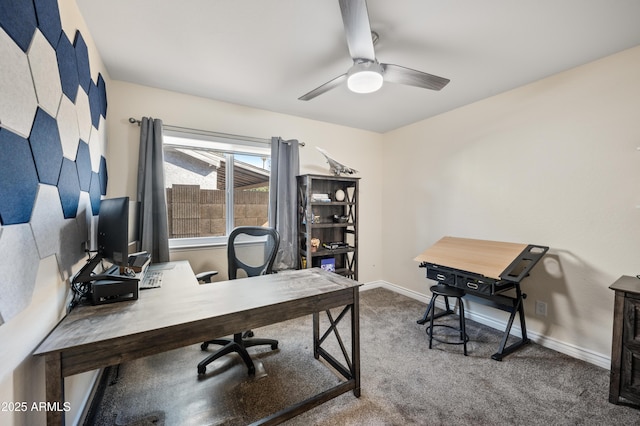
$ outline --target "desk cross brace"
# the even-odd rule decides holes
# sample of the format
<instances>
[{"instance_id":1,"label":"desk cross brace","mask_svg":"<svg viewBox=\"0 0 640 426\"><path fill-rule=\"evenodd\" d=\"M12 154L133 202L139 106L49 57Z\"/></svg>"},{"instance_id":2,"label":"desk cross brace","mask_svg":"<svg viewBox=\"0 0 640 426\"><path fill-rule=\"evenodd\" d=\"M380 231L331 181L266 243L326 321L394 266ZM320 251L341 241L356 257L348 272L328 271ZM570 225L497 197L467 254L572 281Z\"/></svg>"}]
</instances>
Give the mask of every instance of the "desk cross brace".
<instances>
[{"instance_id":1,"label":"desk cross brace","mask_svg":"<svg viewBox=\"0 0 640 426\"><path fill-rule=\"evenodd\" d=\"M523 346L531 342L527 335L523 301L526 296L521 290L519 283L514 283L514 288L516 293L516 297L500 296L496 295L492 297L480 294L468 294L476 297L478 301L487 300L486 304L510 313L510 314L498 351L490 357L497 361L501 361L506 356ZM511 334L511 330L517 313L519 315L521 334L520 338L508 346L507 341Z\"/></svg>"},{"instance_id":2,"label":"desk cross brace","mask_svg":"<svg viewBox=\"0 0 640 426\"><path fill-rule=\"evenodd\" d=\"M317 360L321 357L327 362L347 380L332 388L251 424L251 426L276 425L292 418L303 412L318 406L325 402L353 389L355 396L360 398L359 346L359 338L358 334L359 320L358 303L345 306L335 320L329 310L325 311L330 323L329 327L320 338L320 320L319 313L313 313L314 356ZM338 331L337 326L347 313L351 313L352 345L353 352L351 361ZM324 349L320 346L333 331L337 338L348 367L343 365ZM357 288L354 296L357 298Z\"/></svg>"},{"instance_id":3,"label":"desk cross brace","mask_svg":"<svg viewBox=\"0 0 640 426\"><path fill-rule=\"evenodd\" d=\"M498 352L492 355L492 359L500 361L505 356L511 353L517 349L529 343L530 341L527 335L524 311L523 300L526 296L521 291L519 284L516 284L515 288L516 292L516 298L513 299L513 304L512 308L506 311L510 311L510 315ZM521 331L521 338L509 346L506 346L515 317L517 312L519 315Z\"/></svg>"},{"instance_id":4,"label":"desk cross brace","mask_svg":"<svg viewBox=\"0 0 640 426\"><path fill-rule=\"evenodd\" d=\"M338 329L337 326L347 313L351 311L351 306L345 306L336 319L334 320L330 310L325 310L330 323L329 327L319 339L317 339L314 345L314 357L318 360L320 356L326 361L346 379L349 380L353 378L353 369L352 364ZM335 335L347 365L347 368L343 365L321 346L322 344L331 333ZM314 333L317 331L319 335L319 314L314 314Z\"/></svg>"}]
</instances>

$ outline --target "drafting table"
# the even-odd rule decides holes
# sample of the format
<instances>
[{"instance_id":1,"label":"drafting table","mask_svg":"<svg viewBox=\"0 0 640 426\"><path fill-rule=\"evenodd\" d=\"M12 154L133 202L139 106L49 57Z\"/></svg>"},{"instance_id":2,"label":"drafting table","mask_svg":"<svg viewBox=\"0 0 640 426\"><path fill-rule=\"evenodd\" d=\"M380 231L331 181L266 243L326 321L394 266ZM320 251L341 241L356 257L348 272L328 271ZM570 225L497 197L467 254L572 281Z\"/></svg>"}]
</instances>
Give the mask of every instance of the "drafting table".
<instances>
[{"instance_id":1,"label":"drafting table","mask_svg":"<svg viewBox=\"0 0 640 426\"><path fill-rule=\"evenodd\" d=\"M451 237L444 237L415 258L426 270L426 277L444 284L464 289L468 294L479 297L478 301L493 307L511 313L498 351L492 355L492 359L499 360L525 344L530 343L527 336L523 301L526 296L521 290L520 283L548 250L546 246L481 240ZM521 339L506 347L516 313L520 315ZM423 324L428 321L426 314L418 323ZM505 295L510 290L515 290L515 296ZM452 313L448 311L439 315Z\"/></svg>"}]
</instances>

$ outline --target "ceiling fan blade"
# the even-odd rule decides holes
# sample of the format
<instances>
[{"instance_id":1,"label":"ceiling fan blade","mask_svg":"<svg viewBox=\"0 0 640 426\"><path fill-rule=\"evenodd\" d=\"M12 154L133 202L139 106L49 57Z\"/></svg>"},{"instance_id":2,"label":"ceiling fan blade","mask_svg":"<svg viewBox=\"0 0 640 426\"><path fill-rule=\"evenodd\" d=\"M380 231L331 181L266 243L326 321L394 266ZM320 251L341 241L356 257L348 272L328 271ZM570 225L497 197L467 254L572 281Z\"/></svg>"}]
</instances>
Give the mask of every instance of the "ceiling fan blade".
<instances>
[{"instance_id":1,"label":"ceiling fan blade","mask_svg":"<svg viewBox=\"0 0 640 426\"><path fill-rule=\"evenodd\" d=\"M316 88L302 96L297 99L299 100L308 101L334 88L346 80L348 74L344 74L339 76Z\"/></svg>"},{"instance_id":2,"label":"ceiling fan blade","mask_svg":"<svg viewBox=\"0 0 640 426\"><path fill-rule=\"evenodd\" d=\"M353 60L362 59L375 61L375 54L366 2L365 0L339 0L344 25L348 48L351 56Z\"/></svg>"},{"instance_id":3,"label":"ceiling fan blade","mask_svg":"<svg viewBox=\"0 0 640 426\"><path fill-rule=\"evenodd\" d=\"M379 64L382 65L384 81L401 84L419 87L434 90L440 90L450 82L450 80L445 78L433 75L412 69L392 64Z\"/></svg>"}]
</instances>

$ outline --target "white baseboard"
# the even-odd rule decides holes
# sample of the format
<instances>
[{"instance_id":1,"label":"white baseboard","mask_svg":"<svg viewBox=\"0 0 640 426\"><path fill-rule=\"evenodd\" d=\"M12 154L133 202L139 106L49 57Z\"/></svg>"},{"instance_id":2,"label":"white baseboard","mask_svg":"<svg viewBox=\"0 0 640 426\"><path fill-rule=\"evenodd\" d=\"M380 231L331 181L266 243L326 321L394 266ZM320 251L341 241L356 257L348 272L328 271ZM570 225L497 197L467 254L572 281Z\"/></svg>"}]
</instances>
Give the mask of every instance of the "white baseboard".
<instances>
[{"instance_id":1,"label":"white baseboard","mask_svg":"<svg viewBox=\"0 0 640 426\"><path fill-rule=\"evenodd\" d=\"M85 395L82 401L82 409L78 411L75 418L72 423L74 425L79 425L84 424L90 407L97 390L103 370L102 368L98 370L94 370L93 375L90 380L90 386Z\"/></svg>"},{"instance_id":2,"label":"white baseboard","mask_svg":"<svg viewBox=\"0 0 640 426\"><path fill-rule=\"evenodd\" d=\"M577 359L582 360L606 369L610 369L611 365L611 360L609 356L597 353L587 349L546 336L527 330L527 334L530 340L540 345ZM422 302L426 304L430 303L430 296L407 289L382 280L365 283L360 289L364 291L376 288L384 288ZM477 322L498 330L503 330L507 327L507 322L483 314L477 313L465 308L465 316L470 319ZM511 333L517 336L521 336L521 330L518 324L514 322ZM444 302L437 301L437 305L440 309L444 309Z\"/></svg>"}]
</instances>

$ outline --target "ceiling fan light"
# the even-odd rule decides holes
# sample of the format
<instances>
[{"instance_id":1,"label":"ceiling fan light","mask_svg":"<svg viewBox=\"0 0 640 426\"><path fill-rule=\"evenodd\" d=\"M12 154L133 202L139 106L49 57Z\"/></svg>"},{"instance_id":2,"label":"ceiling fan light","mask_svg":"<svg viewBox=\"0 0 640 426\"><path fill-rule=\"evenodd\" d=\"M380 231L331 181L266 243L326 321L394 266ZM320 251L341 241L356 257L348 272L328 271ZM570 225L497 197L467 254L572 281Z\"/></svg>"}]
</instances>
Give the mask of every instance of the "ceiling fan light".
<instances>
[{"instance_id":1,"label":"ceiling fan light","mask_svg":"<svg viewBox=\"0 0 640 426\"><path fill-rule=\"evenodd\" d=\"M365 70L361 71L355 72L348 76L347 85L350 91L357 93L371 93L380 89L383 84L383 76L379 72L370 70Z\"/></svg>"}]
</instances>

